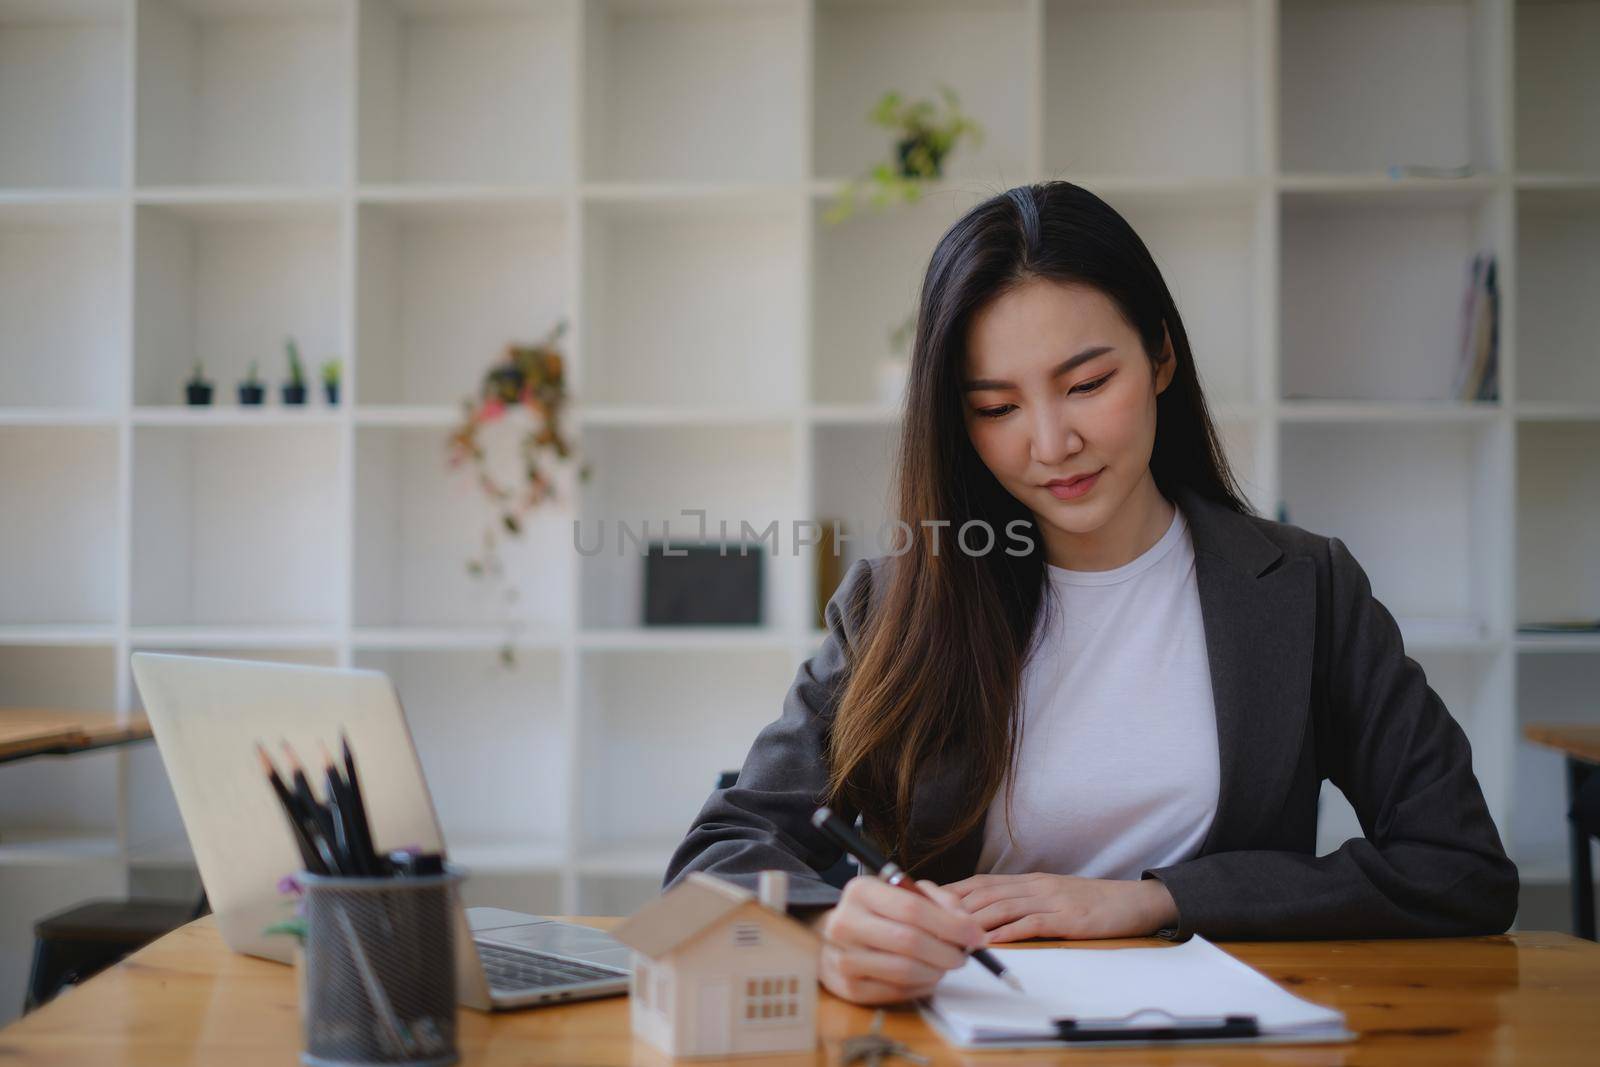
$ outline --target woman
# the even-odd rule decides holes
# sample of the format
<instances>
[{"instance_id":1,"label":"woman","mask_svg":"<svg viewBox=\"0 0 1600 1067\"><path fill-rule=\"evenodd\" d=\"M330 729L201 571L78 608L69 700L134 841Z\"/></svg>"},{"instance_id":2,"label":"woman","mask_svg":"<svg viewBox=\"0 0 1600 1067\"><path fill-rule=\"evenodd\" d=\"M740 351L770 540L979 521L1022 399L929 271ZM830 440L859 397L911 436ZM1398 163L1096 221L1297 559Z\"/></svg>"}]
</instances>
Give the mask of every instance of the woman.
<instances>
[{"instance_id":1,"label":"woman","mask_svg":"<svg viewBox=\"0 0 1600 1067\"><path fill-rule=\"evenodd\" d=\"M1396 624L1341 541L1254 516L1236 488L1207 411L1182 321L1151 255L1122 217L1086 189L1054 182L1012 189L973 208L940 239L924 279L897 472L899 517L910 535L881 557L855 562L827 607L828 639L798 672L779 718L760 732L733 787L713 793L669 864L667 885L698 869L748 884L766 867L791 871L790 903L824 935L821 979L836 995L869 1004L921 996L974 945L1035 937L1305 938L1454 935L1503 932L1513 920L1518 884L1472 771L1468 740L1404 649ZM939 903L864 877L837 889L819 876L841 855L807 820L820 802L855 818ZM1317 798L1325 778L1349 796L1367 835L1316 857Z\"/></svg>"}]
</instances>

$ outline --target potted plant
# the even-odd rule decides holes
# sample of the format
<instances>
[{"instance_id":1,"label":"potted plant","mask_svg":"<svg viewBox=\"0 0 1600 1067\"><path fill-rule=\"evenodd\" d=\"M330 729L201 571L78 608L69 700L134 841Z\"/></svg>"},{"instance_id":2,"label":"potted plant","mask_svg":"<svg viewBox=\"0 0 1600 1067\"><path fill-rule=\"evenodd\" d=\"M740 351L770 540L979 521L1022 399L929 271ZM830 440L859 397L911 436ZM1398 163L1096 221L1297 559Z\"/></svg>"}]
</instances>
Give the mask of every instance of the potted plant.
<instances>
[{"instance_id":1,"label":"potted plant","mask_svg":"<svg viewBox=\"0 0 1600 1067\"><path fill-rule=\"evenodd\" d=\"M340 386L342 371L342 363L338 358L326 360L321 366L320 372L326 399L329 406L337 406L339 399Z\"/></svg>"},{"instance_id":2,"label":"potted plant","mask_svg":"<svg viewBox=\"0 0 1600 1067\"><path fill-rule=\"evenodd\" d=\"M257 362L252 360L249 365L247 376L238 386L238 401L241 406L259 406L263 404L265 393L264 386L258 375Z\"/></svg>"},{"instance_id":3,"label":"potted plant","mask_svg":"<svg viewBox=\"0 0 1600 1067\"><path fill-rule=\"evenodd\" d=\"M562 319L536 344L509 344L500 359L485 370L475 395L463 400L462 420L450 435L447 445L449 467L469 466L478 487L490 504L491 516L482 534L482 552L468 559L465 569L474 579L502 584L503 603L509 610L520 598L520 592L508 578L498 549L502 537L521 538L526 515L558 495L554 468L577 460L575 447L566 434L567 407L571 399L562 355L556 345L567 327ZM516 434L518 461L510 482L491 470L487 436L496 433ZM508 667L515 664L514 621L500 651L501 662ZM590 474L587 463L577 463L578 480L587 480Z\"/></svg>"},{"instance_id":4,"label":"potted plant","mask_svg":"<svg viewBox=\"0 0 1600 1067\"><path fill-rule=\"evenodd\" d=\"M304 370L296 341L292 337L285 339L290 377L282 386L282 400L285 405L304 406L307 396Z\"/></svg>"},{"instance_id":5,"label":"potted plant","mask_svg":"<svg viewBox=\"0 0 1600 1067\"><path fill-rule=\"evenodd\" d=\"M982 143L984 132L980 124L961 110L957 93L942 83L938 87L945 111L941 116L939 103L929 99L906 101L897 91L886 92L869 114L870 120L896 134L892 159L877 163L865 177L845 185L837 202L824 217L829 223L842 221L854 213L858 195L867 195L874 207L885 207L895 203L912 203L920 198L925 183L943 178L943 162L963 138L970 136L976 146Z\"/></svg>"},{"instance_id":6,"label":"potted plant","mask_svg":"<svg viewBox=\"0 0 1600 1067\"><path fill-rule=\"evenodd\" d=\"M213 393L213 383L205 379L201 361L197 359L194 364L192 375L186 384L186 395L187 403L192 406L207 406L211 404Z\"/></svg>"}]
</instances>

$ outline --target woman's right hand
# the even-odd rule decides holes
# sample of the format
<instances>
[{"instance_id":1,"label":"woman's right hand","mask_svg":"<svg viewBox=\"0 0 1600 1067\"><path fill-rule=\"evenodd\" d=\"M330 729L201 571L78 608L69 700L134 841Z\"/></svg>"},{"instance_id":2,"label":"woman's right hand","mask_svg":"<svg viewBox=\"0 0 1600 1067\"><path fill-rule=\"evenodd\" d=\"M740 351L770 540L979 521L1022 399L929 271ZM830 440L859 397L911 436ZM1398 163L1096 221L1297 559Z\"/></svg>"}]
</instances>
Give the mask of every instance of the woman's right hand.
<instances>
[{"instance_id":1,"label":"woman's right hand","mask_svg":"<svg viewBox=\"0 0 1600 1067\"><path fill-rule=\"evenodd\" d=\"M846 882L839 903L813 920L812 925L824 938L818 978L836 996L862 1005L895 1003L928 995L945 972L963 966L968 950L986 944L986 932L955 896L927 879L916 883L938 903L874 877L860 876Z\"/></svg>"}]
</instances>

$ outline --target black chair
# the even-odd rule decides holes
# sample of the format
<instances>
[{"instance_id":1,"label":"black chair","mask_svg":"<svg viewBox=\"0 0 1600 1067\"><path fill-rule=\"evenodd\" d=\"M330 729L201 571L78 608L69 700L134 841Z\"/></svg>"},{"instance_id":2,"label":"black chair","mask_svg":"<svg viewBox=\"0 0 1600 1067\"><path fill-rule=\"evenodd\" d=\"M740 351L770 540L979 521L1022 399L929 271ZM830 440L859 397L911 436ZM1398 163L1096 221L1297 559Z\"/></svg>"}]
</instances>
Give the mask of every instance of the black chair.
<instances>
[{"instance_id":1,"label":"black chair","mask_svg":"<svg viewBox=\"0 0 1600 1067\"><path fill-rule=\"evenodd\" d=\"M66 986L82 982L178 927L210 911L203 893L197 903L144 899L92 901L73 906L34 923L35 944L23 1008L24 1014L50 1001Z\"/></svg>"},{"instance_id":2,"label":"black chair","mask_svg":"<svg viewBox=\"0 0 1600 1067\"><path fill-rule=\"evenodd\" d=\"M848 880L857 876L859 872L856 862L848 855L844 855L836 864L821 873L823 880L836 888L842 888ZM727 789L736 784L739 771L734 770L720 772L716 785L716 789Z\"/></svg>"},{"instance_id":3,"label":"black chair","mask_svg":"<svg viewBox=\"0 0 1600 1067\"><path fill-rule=\"evenodd\" d=\"M1571 824L1573 929L1576 935L1592 941L1596 940L1596 923L1594 905L1595 884L1590 861L1590 839L1600 840L1600 768L1569 757L1567 761L1571 802L1568 817Z\"/></svg>"}]
</instances>

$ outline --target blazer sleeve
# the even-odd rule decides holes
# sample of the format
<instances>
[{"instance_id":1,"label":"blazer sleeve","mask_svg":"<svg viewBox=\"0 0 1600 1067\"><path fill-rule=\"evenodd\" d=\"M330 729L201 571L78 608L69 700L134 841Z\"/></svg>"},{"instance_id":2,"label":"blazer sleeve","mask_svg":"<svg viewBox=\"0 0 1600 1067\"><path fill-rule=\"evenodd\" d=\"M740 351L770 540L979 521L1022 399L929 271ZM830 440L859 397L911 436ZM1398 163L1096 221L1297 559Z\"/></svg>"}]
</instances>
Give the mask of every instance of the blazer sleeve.
<instances>
[{"instance_id":1,"label":"blazer sleeve","mask_svg":"<svg viewBox=\"0 0 1600 1067\"><path fill-rule=\"evenodd\" d=\"M821 801L827 778L827 741L837 701L847 676L847 654L855 647L871 593L871 562L863 558L852 564L823 611L828 632L822 646L799 667L777 719L758 732L733 787L713 791L669 861L662 888L667 890L694 870L703 871L754 890L761 870L775 869L789 872L788 904L796 915L838 902L840 891L819 875L839 861L843 852L810 824L810 818ZM840 805L836 810L849 822L857 813Z\"/></svg>"},{"instance_id":2,"label":"blazer sleeve","mask_svg":"<svg viewBox=\"0 0 1600 1067\"><path fill-rule=\"evenodd\" d=\"M1338 538L1329 538L1330 639L1326 698L1333 742L1326 774L1350 800L1365 834L1325 856L1270 850L1215 853L1143 874L1163 880L1181 915L1174 935L1243 939L1463 936L1504 932L1515 917L1519 884L1516 867L1507 857L1472 768L1469 741L1413 659L1404 654L1401 633L1391 613L1372 595L1367 575Z\"/></svg>"}]
</instances>

